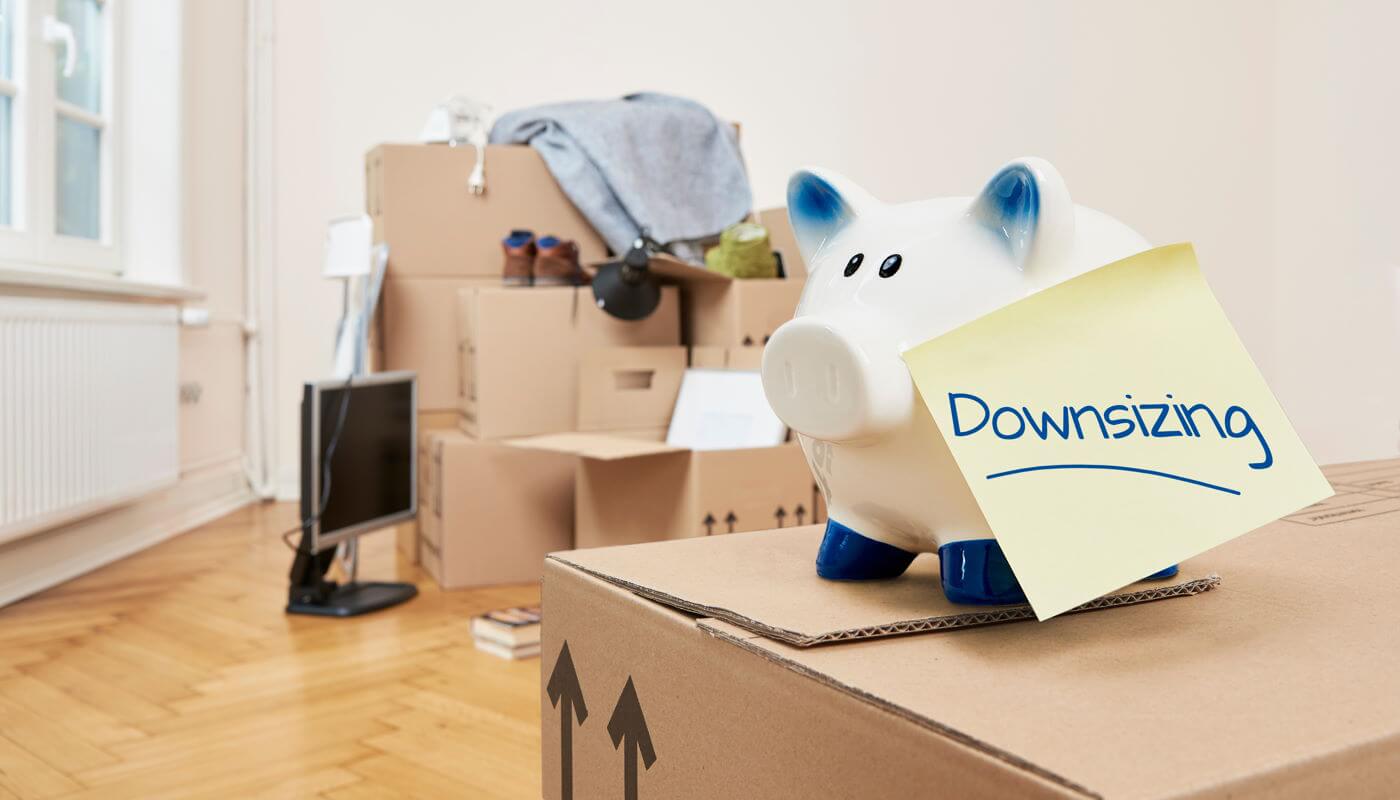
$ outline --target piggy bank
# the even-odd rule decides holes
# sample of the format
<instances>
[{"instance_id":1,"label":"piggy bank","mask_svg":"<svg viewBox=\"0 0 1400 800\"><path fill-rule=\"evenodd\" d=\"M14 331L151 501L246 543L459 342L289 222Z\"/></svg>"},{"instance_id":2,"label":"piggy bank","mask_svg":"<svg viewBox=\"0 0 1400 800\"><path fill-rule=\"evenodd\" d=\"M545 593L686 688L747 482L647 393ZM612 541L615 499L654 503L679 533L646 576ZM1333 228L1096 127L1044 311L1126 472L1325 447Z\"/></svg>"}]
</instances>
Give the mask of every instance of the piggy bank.
<instances>
[{"instance_id":1,"label":"piggy bank","mask_svg":"<svg viewBox=\"0 0 1400 800\"><path fill-rule=\"evenodd\" d=\"M973 495L915 387L901 356L902 352L1048 286L1149 248L1149 243L1131 228L1100 212L1074 204L1059 173L1045 160L1023 157L999 169L976 197L949 197L895 205L884 204L837 174L815 170L798 171L788 183L788 214L810 274L794 318L774 332L763 354L762 377L767 398L776 414L796 433L828 507L828 524L816 559L819 576L838 580L886 579L902 574L919 552L938 553L945 595L953 602L984 604L1024 602L1024 595ZM1175 566L1151 578L1175 575Z\"/></svg>"}]
</instances>

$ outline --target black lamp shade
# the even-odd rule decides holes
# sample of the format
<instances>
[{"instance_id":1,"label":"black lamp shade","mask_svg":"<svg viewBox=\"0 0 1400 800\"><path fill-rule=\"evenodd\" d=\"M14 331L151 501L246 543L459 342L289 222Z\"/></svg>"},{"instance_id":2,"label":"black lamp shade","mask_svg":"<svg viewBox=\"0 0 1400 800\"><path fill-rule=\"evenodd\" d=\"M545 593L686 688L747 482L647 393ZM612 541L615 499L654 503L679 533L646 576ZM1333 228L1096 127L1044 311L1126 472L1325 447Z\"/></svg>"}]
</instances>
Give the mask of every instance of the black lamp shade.
<instances>
[{"instance_id":1,"label":"black lamp shade","mask_svg":"<svg viewBox=\"0 0 1400 800\"><path fill-rule=\"evenodd\" d=\"M599 266L592 282L593 293L598 307L616 318L631 321L644 319L656 310L661 298L661 288L645 266L635 267L620 261L607 263Z\"/></svg>"}]
</instances>

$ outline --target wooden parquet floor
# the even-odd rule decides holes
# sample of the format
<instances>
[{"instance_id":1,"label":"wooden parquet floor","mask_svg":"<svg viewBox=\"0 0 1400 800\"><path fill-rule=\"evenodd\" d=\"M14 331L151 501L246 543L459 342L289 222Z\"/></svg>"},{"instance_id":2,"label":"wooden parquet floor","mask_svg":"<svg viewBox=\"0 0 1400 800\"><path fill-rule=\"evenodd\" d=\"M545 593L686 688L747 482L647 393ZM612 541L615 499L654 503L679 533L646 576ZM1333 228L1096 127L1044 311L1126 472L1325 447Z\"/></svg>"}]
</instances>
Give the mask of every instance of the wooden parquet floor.
<instances>
[{"instance_id":1,"label":"wooden parquet floor","mask_svg":"<svg viewBox=\"0 0 1400 800\"><path fill-rule=\"evenodd\" d=\"M362 539L362 578L416 581L422 594L403 606L348 621L285 616L283 610L290 553L277 536L296 520L293 506L268 504L248 508L77 580L0 610L0 798L336 798L452 798L539 797L539 660L508 662L473 649L469 617L490 608L538 602L539 586L441 592L427 575L398 559L391 531Z\"/></svg>"}]
</instances>

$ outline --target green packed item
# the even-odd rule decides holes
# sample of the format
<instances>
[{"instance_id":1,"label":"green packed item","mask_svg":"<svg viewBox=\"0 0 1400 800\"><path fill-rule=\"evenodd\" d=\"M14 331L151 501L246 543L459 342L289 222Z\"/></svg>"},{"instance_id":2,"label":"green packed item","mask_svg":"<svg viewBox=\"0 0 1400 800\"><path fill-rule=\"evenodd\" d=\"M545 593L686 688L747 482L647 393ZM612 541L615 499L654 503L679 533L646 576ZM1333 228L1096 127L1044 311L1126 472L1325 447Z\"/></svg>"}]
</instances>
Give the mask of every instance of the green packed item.
<instances>
[{"instance_id":1,"label":"green packed item","mask_svg":"<svg viewBox=\"0 0 1400 800\"><path fill-rule=\"evenodd\" d=\"M739 222L722 231L719 245L707 251L705 258L706 266L709 270L740 279L777 277L777 262L771 246L767 229L755 223Z\"/></svg>"}]
</instances>

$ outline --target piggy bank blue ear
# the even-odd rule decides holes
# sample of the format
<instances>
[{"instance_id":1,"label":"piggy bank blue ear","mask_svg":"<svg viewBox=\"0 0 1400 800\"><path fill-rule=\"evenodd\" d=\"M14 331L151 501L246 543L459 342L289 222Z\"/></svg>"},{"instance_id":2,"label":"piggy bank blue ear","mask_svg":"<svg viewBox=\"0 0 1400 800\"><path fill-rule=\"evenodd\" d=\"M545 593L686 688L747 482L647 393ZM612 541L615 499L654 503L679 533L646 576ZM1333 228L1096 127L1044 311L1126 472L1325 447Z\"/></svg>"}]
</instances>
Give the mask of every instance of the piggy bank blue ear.
<instances>
[{"instance_id":1,"label":"piggy bank blue ear","mask_svg":"<svg viewBox=\"0 0 1400 800\"><path fill-rule=\"evenodd\" d=\"M971 213L974 219L1002 239L1017 264L1024 270L1047 268L1067 255L1074 239L1075 210L1062 178L1052 165L1039 158L1020 158L1000 168L973 202Z\"/></svg>"},{"instance_id":2,"label":"piggy bank blue ear","mask_svg":"<svg viewBox=\"0 0 1400 800\"><path fill-rule=\"evenodd\" d=\"M794 174L788 182L787 203L789 218L803 258L810 265L816 252L828 241L857 218L862 211L876 202L863 190L836 174L822 170L804 169Z\"/></svg>"}]
</instances>

